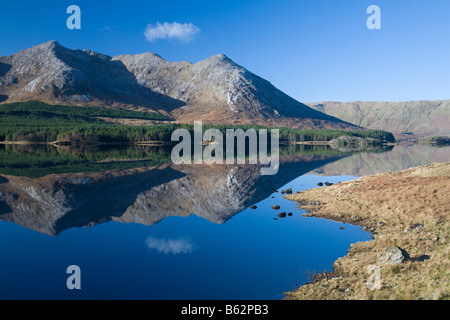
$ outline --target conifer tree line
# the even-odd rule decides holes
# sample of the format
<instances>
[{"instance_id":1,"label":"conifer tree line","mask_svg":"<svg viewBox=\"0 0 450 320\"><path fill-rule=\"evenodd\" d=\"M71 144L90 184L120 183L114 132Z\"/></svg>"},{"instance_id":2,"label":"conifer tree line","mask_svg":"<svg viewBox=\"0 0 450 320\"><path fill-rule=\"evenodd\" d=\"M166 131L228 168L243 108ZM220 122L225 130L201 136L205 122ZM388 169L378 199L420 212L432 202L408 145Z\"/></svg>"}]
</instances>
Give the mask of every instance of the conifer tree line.
<instances>
[{"instance_id":1,"label":"conifer tree line","mask_svg":"<svg viewBox=\"0 0 450 320\"><path fill-rule=\"evenodd\" d=\"M155 141L170 142L172 133L176 129L184 128L192 132L194 128L193 124L177 124L168 122L166 117L159 113L95 107L86 107L51 105L35 101L0 105L0 141L14 141L51 142L61 140L69 141L75 143L130 143L146 141ZM288 128L278 128L281 141L301 142L306 141L328 141L341 136L355 136L365 138L373 138L388 142L394 142L395 138L391 133L380 130L336 130L328 129L308 130ZM99 117L155 120L155 124L144 126L136 126L112 124L104 121ZM247 130L252 128L256 130L267 129L269 133L272 128L255 125L247 125L205 124L201 127L205 130L213 128L221 130L224 135L227 129L239 129Z\"/></svg>"}]
</instances>

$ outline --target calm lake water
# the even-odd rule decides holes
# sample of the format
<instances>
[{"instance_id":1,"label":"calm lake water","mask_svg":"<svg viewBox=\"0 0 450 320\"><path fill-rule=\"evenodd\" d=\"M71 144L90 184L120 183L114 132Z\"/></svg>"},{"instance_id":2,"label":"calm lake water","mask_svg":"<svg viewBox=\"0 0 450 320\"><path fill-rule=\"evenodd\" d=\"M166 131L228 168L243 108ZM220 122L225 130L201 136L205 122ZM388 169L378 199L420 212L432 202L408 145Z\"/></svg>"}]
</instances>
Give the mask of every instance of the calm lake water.
<instances>
[{"instance_id":1,"label":"calm lake water","mask_svg":"<svg viewBox=\"0 0 450 320\"><path fill-rule=\"evenodd\" d=\"M371 235L359 227L323 219L302 217L303 210L297 208L296 203L285 200L278 191L291 187L294 192L316 187L318 182L337 182L350 180L362 175L399 170L428 163L449 161L450 149L414 145L395 147L391 150L358 153L340 152L323 147L296 146L282 149L279 173L274 176L261 176L258 165L177 166L170 163L170 152L161 148L123 147L76 150L55 148L47 146L0 146L0 299L283 299L283 293L307 282L311 273L331 269L333 262L347 253L351 243L370 240ZM75 264L81 268L81 290L68 290L66 268ZM278 212L292 212L292 216L278 219ZM280 205L280 210L272 210L274 204Z\"/></svg>"}]
</instances>

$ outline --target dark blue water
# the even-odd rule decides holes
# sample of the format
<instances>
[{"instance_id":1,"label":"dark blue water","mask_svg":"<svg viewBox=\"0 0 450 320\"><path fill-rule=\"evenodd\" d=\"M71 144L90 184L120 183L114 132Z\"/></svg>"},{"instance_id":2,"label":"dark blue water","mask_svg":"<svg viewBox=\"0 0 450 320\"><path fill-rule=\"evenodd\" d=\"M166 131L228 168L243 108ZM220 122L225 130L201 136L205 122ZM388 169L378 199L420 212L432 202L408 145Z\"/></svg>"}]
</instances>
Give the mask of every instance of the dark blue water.
<instances>
[{"instance_id":1,"label":"dark blue water","mask_svg":"<svg viewBox=\"0 0 450 320\"><path fill-rule=\"evenodd\" d=\"M276 193L257 204L257 209L247 209L223 224L215 224L193 215L186 218L170 217L153 226L110 222L87 228L71 228L54 237L30 230L9 222L0 222L0 299L281 299L284 292L306 282L310 274L316 271L329 270L336 259L345 255L351 243L368 240L371 236L359 227L315 218L301 217L302 210L296 208L296 203L283 199L281 193ZM295 191L316 187L318 181L338 182L353 178L349 176L329 177L304 175L287 184L284 189L290 187ZM68 290L66 286L66 268L70 265L78 265L81 270L81 290ZM279 211L293 212L293 216L275 220ZM274 204L280 205L282 209L275 211L270 207Z\"/></svg>"}]
</instances>

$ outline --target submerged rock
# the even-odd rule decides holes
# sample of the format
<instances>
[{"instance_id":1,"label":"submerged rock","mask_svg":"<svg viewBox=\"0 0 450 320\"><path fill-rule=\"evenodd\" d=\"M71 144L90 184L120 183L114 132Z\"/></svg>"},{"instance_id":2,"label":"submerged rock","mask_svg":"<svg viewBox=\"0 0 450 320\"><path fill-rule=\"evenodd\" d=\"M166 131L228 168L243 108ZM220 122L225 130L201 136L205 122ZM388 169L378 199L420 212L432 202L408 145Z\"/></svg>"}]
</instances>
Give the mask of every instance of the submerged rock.
<instances>
[{"instance_id":1,"label":"submerged rock","mask_svg":"<svg viewBox=\"0 0 450 320\"><path fill-rule=\"evenodd\" d=\"M280 208L280 206L278 205L274 205L273 204L272 209L277 210L281 209Z\"/></svg>"},{"instance_id":2,"label":"submerged rock","mask_svg":"<svg viewBox=\"0 0 450 320\"><path fill-rule=\"evenodd\" d=\"M287 193L285 194L292 194L292 190L293 189L289 188L288 189L287 188L285 192Z\"/></svg>"},{"instance_id":3,"label":"submerged rock","mask_svg":"<svg viewBox=\"0 0 450 320\"><path fill-rule=\"evenodd\" d=\"M280 212L282 213L278 213L278 217L283 218L287 217L286 216L286 212Z\"/></svg>"}]
</instances>

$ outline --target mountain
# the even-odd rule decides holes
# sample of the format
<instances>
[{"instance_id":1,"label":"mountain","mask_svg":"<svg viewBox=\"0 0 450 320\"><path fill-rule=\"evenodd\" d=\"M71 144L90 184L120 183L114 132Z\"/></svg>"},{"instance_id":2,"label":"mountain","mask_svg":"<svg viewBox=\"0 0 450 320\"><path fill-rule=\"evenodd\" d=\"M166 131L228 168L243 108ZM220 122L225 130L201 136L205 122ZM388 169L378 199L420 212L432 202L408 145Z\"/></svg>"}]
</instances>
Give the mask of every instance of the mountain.
<instances>
[{"instance_id":1,"label":"mountain","mask_svg":"<svg viewBox=\"0 0 450 320\"><path fill-rule=\"evenodd\" d=\"M12 102L32 100L38 100L53 104L89 105L143 109L159 112L179 122L192 123L195 119L210 123L255 124L304 128L321 128L356 129L357 127L341 120L310 108L285 94L268 82L235 63L223 54L213 56L197 63L181 62L170 62L153 53L146 53L135 55L122 55L113 57L87 50L72 50L64 47L55 41L51 41L0 59L0 102Z\"/></svg>"},{"instance_id":2,"label":"mountain","mask_svg":"<svg viewBox=\"0 0 450 320\"><path fill-rule=\"evenodd\" d=\"M373 129L385 130L397 134L411 134L417 136L427 136L450 135L450 100L438 100L434 101L385 102L350 102L346 103L338 102L325 102L309 103L308 105L317 110L362 127Z\"/></svg>"},{"instance_id":3,"label":"mountain","mask_svg":"<svg viewBox=\"0 0 450 320\"><path fill-rule=\"evenodd\" d=\"M38 100L51 103L108 105L107 106L137 105L149 108L157 108L180 106L184 103L157 93L138 84L133 74L129 72L123 64L118 61L113 61L111 57L88 50L72 50L65 48L55 41L51 41L28 49L7 57L0 57L0 93L7 98L7 102Z\"/></svg>"}]
</instances>

